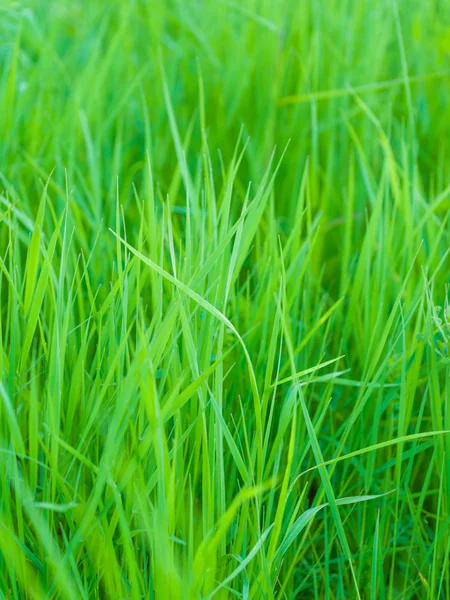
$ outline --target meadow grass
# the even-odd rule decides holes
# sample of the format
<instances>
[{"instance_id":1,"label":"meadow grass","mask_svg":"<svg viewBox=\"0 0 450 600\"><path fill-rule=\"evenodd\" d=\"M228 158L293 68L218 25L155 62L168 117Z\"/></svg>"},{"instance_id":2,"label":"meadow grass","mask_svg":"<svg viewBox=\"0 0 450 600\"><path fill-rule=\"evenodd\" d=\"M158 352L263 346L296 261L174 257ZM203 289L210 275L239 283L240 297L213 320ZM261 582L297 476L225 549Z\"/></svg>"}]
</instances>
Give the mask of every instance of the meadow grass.
<instances>
[{"instance_id":1,"label":"meadow grass","mask_svg":"<svg viewBox=\"0 0 450 600\"><path fill-rule=\"evenodd\" d=\"M243 0L3 1L0 7L0 591L1 599L296 599L450 599L450 414L448 277L450 238L450 111L450 5L436 0Z\"/></svg>"}]
</instances>

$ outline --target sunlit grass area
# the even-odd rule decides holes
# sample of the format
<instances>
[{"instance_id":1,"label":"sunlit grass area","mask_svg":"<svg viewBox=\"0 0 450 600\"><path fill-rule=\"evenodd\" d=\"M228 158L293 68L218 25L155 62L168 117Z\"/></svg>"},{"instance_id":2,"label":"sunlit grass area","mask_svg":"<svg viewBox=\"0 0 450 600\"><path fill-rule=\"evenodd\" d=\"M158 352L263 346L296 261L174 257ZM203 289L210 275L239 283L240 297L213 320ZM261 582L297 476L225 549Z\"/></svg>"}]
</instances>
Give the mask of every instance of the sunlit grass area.
<instances>
[{"instance_id":1,"label":"sunlit grass area","mask_svg":"<svg viewBox=\"0 0 450 600\"><path fill-rule=\"evenodd\" d=\"M450 599L450 309L448 303L450 228L450 4L436 0L242 0L8 1L0 9L0 599L8 599L181 599Z\"/></svg>"}]
</instances>

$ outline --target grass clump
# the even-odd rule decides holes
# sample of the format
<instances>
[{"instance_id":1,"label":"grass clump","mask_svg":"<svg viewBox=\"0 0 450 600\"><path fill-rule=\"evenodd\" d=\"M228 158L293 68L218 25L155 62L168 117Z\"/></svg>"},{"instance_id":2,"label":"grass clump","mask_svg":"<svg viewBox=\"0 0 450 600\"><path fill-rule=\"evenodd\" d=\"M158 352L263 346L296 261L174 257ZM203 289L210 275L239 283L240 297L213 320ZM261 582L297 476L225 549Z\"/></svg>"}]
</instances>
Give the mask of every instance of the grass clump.
<instances>
[{"instance_id":1,"label":"grass clump","mask_svg":"<svg viewBox=\"0 0 450 600\"><path fill-rule=\"evenodd\" d=\"M450 598L449 555L450 427L448 251L450 245L448 128L450 12L439 1L279 2L134 1L51 3L17 1L0 6L1 55L0 100L0 592L3 599L180 598L325 598Z\"/></svg>"}]
</instances>

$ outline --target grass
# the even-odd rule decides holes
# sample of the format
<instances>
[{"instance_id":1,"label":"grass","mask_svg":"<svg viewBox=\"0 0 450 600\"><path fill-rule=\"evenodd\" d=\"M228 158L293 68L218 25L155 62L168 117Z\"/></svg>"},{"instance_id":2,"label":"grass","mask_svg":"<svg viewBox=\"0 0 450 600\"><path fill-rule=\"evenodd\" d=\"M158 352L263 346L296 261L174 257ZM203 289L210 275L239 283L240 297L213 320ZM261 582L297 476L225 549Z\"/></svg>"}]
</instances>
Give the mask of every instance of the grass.
<instances>
[{"instance_id":1,"label":"grass","mask_svg":"<svg viewBox=\"0 0 450 600\"><path fill-rule=\"evenodd\" d=\"M450 422L449 337L450 160L448 147L450 83L450 8L439 0L280 1L132 0L55 2L6 0L0 8L0 593L1 599L296 599L441 599L450 597Z\"/></svg>"}]
</instances>

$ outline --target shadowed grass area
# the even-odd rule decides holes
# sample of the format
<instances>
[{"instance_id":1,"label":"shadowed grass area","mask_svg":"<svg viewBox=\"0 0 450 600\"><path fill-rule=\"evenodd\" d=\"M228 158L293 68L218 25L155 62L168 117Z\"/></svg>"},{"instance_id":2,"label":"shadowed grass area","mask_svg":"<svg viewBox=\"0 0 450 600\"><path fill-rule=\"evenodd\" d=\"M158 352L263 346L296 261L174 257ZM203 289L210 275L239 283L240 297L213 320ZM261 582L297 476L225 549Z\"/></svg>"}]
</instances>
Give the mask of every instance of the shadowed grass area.
<instances>
[{"instance_id":1,"label":"shadowed grass area","mask_svg":"<svg viewBox=\"0 0 450 600\"><path fill-rule=\"evenodd\" d=\"M450 83L450 7L437 0L281 1L132 0L55 2L8 0L0 6L0 593L1 599L297 599L442 599L450 597L450 349L449 267L450 161L448 146Z\"/></svg>"}]
</instances>

